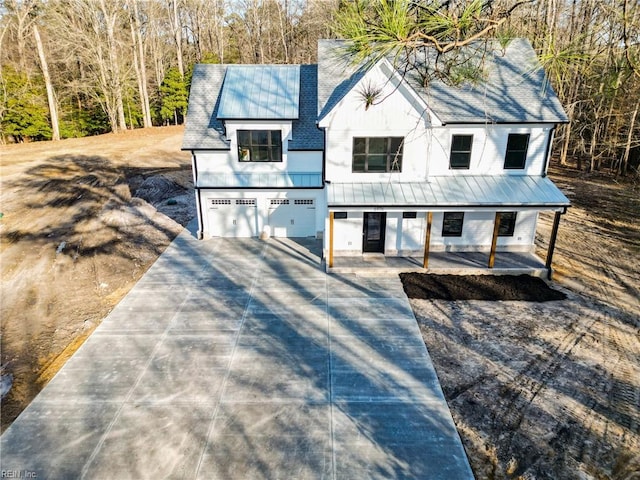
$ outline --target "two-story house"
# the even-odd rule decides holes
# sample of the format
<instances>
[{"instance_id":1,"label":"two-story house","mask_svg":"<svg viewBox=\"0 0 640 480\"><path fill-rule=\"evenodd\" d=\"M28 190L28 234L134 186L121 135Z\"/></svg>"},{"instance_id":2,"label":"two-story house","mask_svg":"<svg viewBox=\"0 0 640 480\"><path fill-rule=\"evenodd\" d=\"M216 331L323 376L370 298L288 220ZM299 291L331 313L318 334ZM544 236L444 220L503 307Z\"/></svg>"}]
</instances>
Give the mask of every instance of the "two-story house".
<instances>
[{"instance_id":1,"label":"two-story house","mask_svg":"<svg viewBox=\"0 0 640 480\"><path fill-rule=\"evenodd\" d=\"M397 59L384 59L367 68L346 61L341 40L320 40L317 65L198 65L194 71L183 149L192 151L200 236L314 236L323 238L326 263L331 268L335 257L373 253L391 256L423 255L426 267L430 251L489 251L491 267L495 251L532 251L540 211L556 211L552 246L560 217L570 203L546 175L554 127L568 120L559 101L547 82L528 40L517 39L484 53L483 79L452 86L436 80L425 83L419 76L420 69L408 69Z\"/></svg>"}]
</instances>

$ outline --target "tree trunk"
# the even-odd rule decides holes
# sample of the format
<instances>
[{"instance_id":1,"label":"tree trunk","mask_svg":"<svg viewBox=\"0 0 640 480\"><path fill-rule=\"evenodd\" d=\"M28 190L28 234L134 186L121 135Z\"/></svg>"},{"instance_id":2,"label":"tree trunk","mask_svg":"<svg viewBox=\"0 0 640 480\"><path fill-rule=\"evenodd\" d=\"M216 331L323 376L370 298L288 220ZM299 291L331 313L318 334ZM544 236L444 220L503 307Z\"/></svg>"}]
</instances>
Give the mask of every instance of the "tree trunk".
<instances>
[{"instance_id":1,"label":"tree trunk","mask_svg":"<svg viewBox=\"0 0 640 480\"><path fill-rule=\"evenodd\" d=\"M42 42L37 25L34 22L33 27L33 33L39 57L47 94L47 98L50 114L52 133L52 140L56 141L60 140L59 124L54 91Z\"/></svg>"},{"instance_id":2,"label":"tree trunk","mask_svg":"<svg viewBox=\"0 0 640 480\"><path fill-rule=\"evenodd\" d=\"M175 43L176 47L177 63L177 67L182 79L184 79L184 69L182 47L182 30L179 19L178 10L178 0L172 0L172 23Z\"/></svg>"},{"instance_id":3,"label":"tree trunk","mask_svg":"<svg viewBox=\"0 0 640 480\"><path fill-rule=\"evenodd\" d=\"M134 43L134 49L137 42L139 69L141 104L143 116L143 124L145 128L151 127L153 126L151 117L150 104L147 85L146 66L143 40L141 30L142 32L138 8L138 4L137 0L131 2L133 7L132 11L135 28Z\"/></svg>"},{"instance_id":4,"label":"tree trunk","mask_svg":"<svg viewBox=\"0 0 640 480\"><path fill-rule=\"evenodd\" d=\"M570 104L568 115L569 122L564 125L564 135L563 142L561 150L560 159L560 166L567 166L567 157L570 140L573 113L574 109L574 104Z\"/></svg>"},{"instance_id":5,"label":"tree trunk","mask_svg":"<svg viewBox=\"0 0 640 480\"><path fill-rule=\"evenodd\" d=\"M640 102L636 102L635 108L632 114L628 132L625 150L618 169L618 174L626 174L628 166L628 163L635 125L636 120L640 104Z\"/></svg>"},{"instance_id":6,"label":"tree trunk","mask_svg":"<svg viewBox=\"0 0 640 480\"><path fill-rule=\"evenodd\" d=\"M106 25L107 41L110 69L112 73L111 77L112 87L116 104L117 122L117 129L122 130L127 130L124 108L122 85L115 35L115 25L117 18L117 12L108 10L104 0L100 0L100 7L104 17Z\"/></svg>"}]
</instances>

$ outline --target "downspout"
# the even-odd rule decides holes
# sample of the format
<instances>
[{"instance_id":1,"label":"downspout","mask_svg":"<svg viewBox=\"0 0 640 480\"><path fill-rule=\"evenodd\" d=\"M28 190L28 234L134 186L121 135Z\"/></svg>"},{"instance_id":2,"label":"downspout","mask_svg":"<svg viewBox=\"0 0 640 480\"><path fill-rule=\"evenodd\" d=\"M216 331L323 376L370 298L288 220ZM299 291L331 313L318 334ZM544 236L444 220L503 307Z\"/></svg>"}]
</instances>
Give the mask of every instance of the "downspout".
<instances>
[{"instance_id":1,"label":"downspout","mask_svg":"<svg viewBox=\"0 0 640 480\"><path fill-rule=\"evenodd\" d=\"M327 256L332 254L332 252L327 252L327 215L327 211L329 213L327 183L331 183L326 181L326 163L327 133L326 128L319 127L318 122L316 122L316 127L322 130L324 139L322 153L322 167L321 182L323 191L325 206L325 211L323 214L323 257L327 259ZM328 235L332 235L330 231ZM328 227L331 231L331 226ZM332 242L332 239L328 240Z\"/></svg>"},{"instance_id":2,"label":"downspout","mask_svg":"<svg viewBox=\"0 0 640 480\"><path fill-rule=\"evenodd\" d=\"M198 229L196 233L196 238L200 241L203 237L202 209L201 196L201 192L199 188L197 188L198 177L197 160L196 155L194 150L191 150L192 160L192 168L194 187L196 194L197 211Z\"/></svg>"},{"instance_id":3,"label":"downspout","mask_svg":"<svg viewBox=\"0 0 640 480\"><path fill-rule=\"evenodd\" d=\"M550 162L550 158L552 145L554 138L555 133L556 125L554 124L549 133L549 137L545 153L545 161L543 166L542 177L546 177L547 175L548 167Z\"/></svg>"}]
</instances>

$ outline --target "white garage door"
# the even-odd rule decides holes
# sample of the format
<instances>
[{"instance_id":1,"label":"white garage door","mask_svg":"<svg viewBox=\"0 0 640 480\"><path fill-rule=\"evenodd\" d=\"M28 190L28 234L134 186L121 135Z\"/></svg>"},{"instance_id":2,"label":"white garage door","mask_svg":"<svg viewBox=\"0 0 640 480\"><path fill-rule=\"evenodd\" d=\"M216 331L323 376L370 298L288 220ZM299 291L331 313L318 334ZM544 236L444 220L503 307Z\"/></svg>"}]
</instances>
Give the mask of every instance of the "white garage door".
<instances>
[{"instance_id":1,"label":"white garage door","mask_svg":"<svg viewBox=\"0 0 640 480\"><path fill-rule=\"evenodd\" d=\"M219 199L213 198L208 200L208 213L209 233L211 236L230 237L253 237L258 235L257 228L257 216L256 199Z\"/></svg>"},{"instance_id":2,"label":"white garage door","mask_svg":"<svg viewBox=\"0 0 640 480\"><path fill-rule=\"evenodd\" d=\"M315 199L271 199L269 211L269 225L271 228L271 234L275 237L307 237L316 235L315 206Z\"/></svg>"}]
</instances>

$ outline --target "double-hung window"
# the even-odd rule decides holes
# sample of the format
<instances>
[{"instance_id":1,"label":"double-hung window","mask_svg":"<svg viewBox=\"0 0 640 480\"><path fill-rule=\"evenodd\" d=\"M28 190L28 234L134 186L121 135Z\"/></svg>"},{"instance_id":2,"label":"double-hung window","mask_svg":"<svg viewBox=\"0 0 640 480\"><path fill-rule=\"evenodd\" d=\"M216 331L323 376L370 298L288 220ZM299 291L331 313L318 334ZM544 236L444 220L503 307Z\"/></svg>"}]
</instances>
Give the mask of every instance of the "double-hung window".
<instances>
[{"instance_id":1,"label":"double-hung window","mask_svg":"<svg viewBox=\"0 0 640 480\"><path fill-rule=\"evenodd\" d=\"M464 212L445 212L444 215L443 220L442 237L458 237L462 236L463 225L464 219Z\"/></svg>"},{"instance_id":2,"label":"double-hung window","mask_svg":"<svg viewBox=\"0 0 640 480\"><path fill-rule=\"evenodd\" d=\"M238 157L241 162L282 162L282 143L280 130L237 130L238 148Z\"/></svg>"},{"instance_id":3,"label":"double-hung window","mask_svg":"<svg viewBox=\"0 0 640 480\"><path fill-rule=\"evenodd\" d=\"M353 155L352 172L402 172L403 137L353 137Z\"/></svg>"},{"instance_id":4,"label":"double-hung window","mask_svg":"<svg viewBox=\"0 0 640 480\"><path fill-rule=\"evenodd\" d=\"M529 138L529 134L509 134L506 152L505 156L504 169L523 169L525 168Z\"/></svg>"},{"instance_id":5,"label":"double-hung window","mask_svg":"<svg viewBox=\"0 0 640 480\"><path fill-rule=\"evenodd\" d=\"M517 215L517 212L500 212L500 220L498 230L498 236L513 236L514 234Z\"/></svg>"},{"instance_id":6,"label":"double-hung window","mask_svg":"<svg viewBox=\"0 0 640 480\"><path fill-rule=\"evenodd\" d=\"M472 143L473 139L473 135L453 135L452 139L450 157L450 169L470 169L471 151Z\"/></svg>"}]
</instances>

